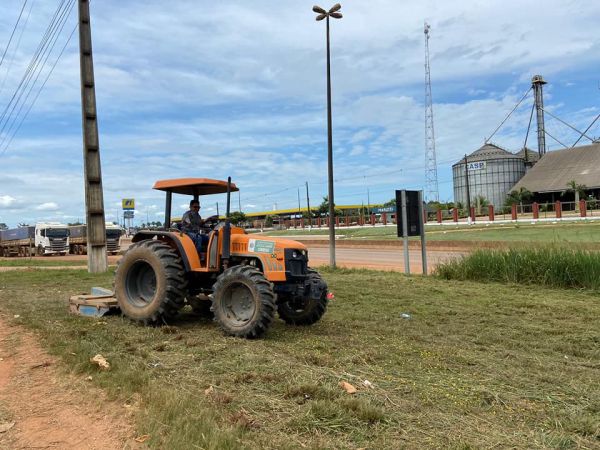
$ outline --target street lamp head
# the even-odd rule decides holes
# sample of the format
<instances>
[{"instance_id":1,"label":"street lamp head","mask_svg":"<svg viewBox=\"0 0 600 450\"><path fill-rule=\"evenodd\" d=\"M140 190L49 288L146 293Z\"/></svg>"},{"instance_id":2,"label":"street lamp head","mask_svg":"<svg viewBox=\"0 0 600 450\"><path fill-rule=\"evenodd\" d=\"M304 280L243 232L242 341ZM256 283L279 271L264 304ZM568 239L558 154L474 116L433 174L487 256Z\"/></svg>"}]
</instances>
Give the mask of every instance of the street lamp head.
<instances>
[{"instance_id":1,"label":"street lamp head","mask_svg":"<svg viewBox=\"0 0 600 450\"><path fill-rule=\"evenodd\" d=\"M313 12L320 14L326 14L327 12L322 8L316 5L312 7Z\"/></svg>"},{"instance_id":2,"label":"street lamp head","mask_svg":"<svg viewBox=\"0 0 600 450\"><path fill-rule=\"evenodd\" d=\"M316 21L318 21L322 20L327 17L328 14L326 13L322 13L324 14L320 14L316 17Z\"/></svg>"},{"instance_id":3,"label":"street lamp head","mask_svg":"<svg viewBox=\"0 0 600 450\"><path fill-rule=\"evenodd\" d=\"M335 12L340 10L341 9L341 5L338 3L337 3L327 12L330 14L331 14Z\"/></svg>"},{"instance_id":4,"label":"street lamp head","mask_svg":"<svg viewBox=\"0 0 600 450\"><path fill-rule=\"evenodd\" d=\"M343 13L336 12L332 12L334 13L329 13L329 17L330 16L337 19L341 19L343 17L342 14Z\"/></svg>"}]
</instances>

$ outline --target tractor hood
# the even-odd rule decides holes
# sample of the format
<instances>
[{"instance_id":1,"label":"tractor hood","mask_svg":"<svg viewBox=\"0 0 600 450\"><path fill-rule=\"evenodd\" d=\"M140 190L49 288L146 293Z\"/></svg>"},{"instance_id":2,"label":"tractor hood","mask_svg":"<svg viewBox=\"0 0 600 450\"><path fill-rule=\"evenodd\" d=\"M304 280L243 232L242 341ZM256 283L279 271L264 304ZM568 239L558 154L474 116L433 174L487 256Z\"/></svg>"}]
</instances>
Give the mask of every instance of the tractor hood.
<instances>
[{"instance_id":1,"label":"tractor hood","mask_svg":"<svg viewBox=\"0 0 600 450\"><path fill-rule=\"evenodd\" d=\"M250 234L232 234L231 238L232 246L232 251L237 252L264 253L271 254L282 251L286 249L307 250L307 247L303 244L297 241L283 238L266 236L258 236Z\"/></svg>"}]
</instances>

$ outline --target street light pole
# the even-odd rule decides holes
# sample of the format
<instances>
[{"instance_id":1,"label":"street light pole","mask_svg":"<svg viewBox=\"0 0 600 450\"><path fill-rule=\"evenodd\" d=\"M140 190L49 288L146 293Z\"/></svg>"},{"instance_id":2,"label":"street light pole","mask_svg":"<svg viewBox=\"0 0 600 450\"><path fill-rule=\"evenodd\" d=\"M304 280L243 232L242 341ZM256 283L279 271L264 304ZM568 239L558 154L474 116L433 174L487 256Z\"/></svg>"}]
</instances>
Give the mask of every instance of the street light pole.
<instances>
[{"instance_id":1,"label":"street light pole","mask_svg":"<svg viewBox=\"0 0 600 450\"><path fill-rule=\"evenodd\" d=\"M309 222L309 229L312 229L312 216L310 207L309 192L308 182L306 180L306 190L307 206Z\"/></svg>"},{"instance_id":2,"label":"street light pole","mask_svg":"<svg viewBox=\"0 0 600 450\"><path fill-rule=\"evenodd\" d=\"M318 14L316 18L317 22L326 18L326 38L327 60L327 114L328 136L328 186L329 220L329 240L330 266L335 268L336 264L335 251L335 223L333 173L332 130L331 95L330 53L330 41L329 22L330 16L337 19L342 19L342 14L338 12L342 6L338 3L327 11L318 6L313 6L313 11Z\"/></svg>"}]
</instances>

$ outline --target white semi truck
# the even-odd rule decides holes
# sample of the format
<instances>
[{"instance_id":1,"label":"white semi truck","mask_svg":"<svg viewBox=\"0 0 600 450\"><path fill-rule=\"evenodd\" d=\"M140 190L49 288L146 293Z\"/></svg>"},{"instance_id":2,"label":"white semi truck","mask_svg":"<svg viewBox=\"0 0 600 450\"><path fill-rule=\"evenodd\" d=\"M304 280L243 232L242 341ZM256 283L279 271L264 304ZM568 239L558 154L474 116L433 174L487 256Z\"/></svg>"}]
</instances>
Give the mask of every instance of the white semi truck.
<instances>
[{"instance_id":1,"label":"white semi truck","mask_svg":"<svg viewBox=\"0 0 600 450\"><path fill-rule=\"evenodd\" d=\"M46 255L66 255L69 250L69 233L67 225L55 222L49 222L47 223L38 223L34 226L27 226L4 230L0 230L0 256L22 256L27 257L37 255L41 256Z\"/></svg>"},{"instance_id":2,"label":"white semi truck","mask_svg":"<svg viewBox=\"0 0 600 450\"><path fill-rule=\"evenodd\" d=\"M69 240L70 248L70 253L73 254L83 255L87 254L87 225L77 225L69 227L69 232L70 236ZM106 238L107 252L114 255L118 253L120 249L120 240L123 230L120 226L110 223L106 223Z\"/></svg>"}]
</instances>

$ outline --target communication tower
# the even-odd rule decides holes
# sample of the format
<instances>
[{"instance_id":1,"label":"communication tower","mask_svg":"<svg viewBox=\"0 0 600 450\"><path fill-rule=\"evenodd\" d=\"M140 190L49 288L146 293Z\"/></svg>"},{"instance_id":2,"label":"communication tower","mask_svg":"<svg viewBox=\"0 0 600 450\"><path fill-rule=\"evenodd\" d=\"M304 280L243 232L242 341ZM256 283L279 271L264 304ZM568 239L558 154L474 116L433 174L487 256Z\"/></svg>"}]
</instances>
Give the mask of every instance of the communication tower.
<instances>
[{"instance_id":1,"label":"communication tower","mask_svg":"<svg viewBox=\"0 0 600 450\"><path fill-rule=\"evenodd\" d=\"M439 201L439 193L437 173L434 127L433 118L433 112L430 71L429 50L429 40L430 26L426 21L424 25L425 45L425 151L426 189L425 198L429 201Z\"/></svg>"}]
</instances>

